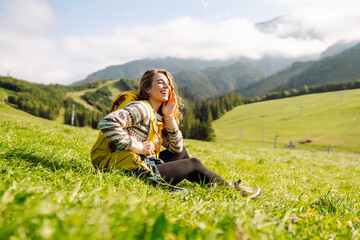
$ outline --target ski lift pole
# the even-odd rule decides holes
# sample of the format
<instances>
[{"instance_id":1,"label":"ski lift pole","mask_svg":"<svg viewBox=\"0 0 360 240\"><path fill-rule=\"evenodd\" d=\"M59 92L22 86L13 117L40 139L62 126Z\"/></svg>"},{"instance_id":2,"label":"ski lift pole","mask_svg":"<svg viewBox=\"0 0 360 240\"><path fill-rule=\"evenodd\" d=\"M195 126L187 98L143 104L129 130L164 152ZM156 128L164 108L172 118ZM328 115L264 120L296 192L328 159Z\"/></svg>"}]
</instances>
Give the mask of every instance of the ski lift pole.
<instances>
[{"instance_id":1,"label":"ski lift pole","mask_svg":"<svg viewBox=\"0 0 360 240\"><path fill-rule=\"evenodd\" d=\"M75 104L72 104L72 108L71 119L71 126L74 126L74 122L75 110Z\"/></svg>"}]
</instances>

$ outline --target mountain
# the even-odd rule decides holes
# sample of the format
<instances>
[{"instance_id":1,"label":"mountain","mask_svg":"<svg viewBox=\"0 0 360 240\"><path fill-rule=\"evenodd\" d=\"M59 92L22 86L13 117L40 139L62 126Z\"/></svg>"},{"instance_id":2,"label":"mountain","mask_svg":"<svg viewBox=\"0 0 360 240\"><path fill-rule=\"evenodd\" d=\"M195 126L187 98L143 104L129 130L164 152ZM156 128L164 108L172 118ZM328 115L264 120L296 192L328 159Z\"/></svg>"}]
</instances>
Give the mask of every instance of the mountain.
<instances>
[{"instance_id":1,"label":"mountain","mask_svg":"<svg viewBox=\"0 0 360 240\"><path fill-rule=\"evenodd\" d=\"M267 56L264 56L260 59L256 60L247 58L240 58L238 59L240 62L249 63L255 66L260 69L265 73L269 75L275 74L285 69L293 64L293 63L298 62L310 61L319 59L319 56L315 55L291 58L289 57L276 57L265 55Z\"/></svg>"},{"instance_id":2,"label":"mountain","mask_svg":"<svg viewBox=\"0 0 360 240\"><path fill-rule=\"evenodd\" d=\"M285 86L291 88L298 88L307 85L309 86L337 82L353 81L359 79L360 79L360 43L353 47L342 52L342 53L316 61L312 66L297 76L291 79Z\"/></svg>"},{"instance_id":3,"label":"mountain","mask_svg":"<svg viewBox=\"0 0 360 240\"><path fill-rule=\"evenodd\" d=\"M344 51L345 50L353 47L359 43L360 43L360 40L350 41L343 40L339 40L334 44L327 48L321 55L322 58L336 55Z\"/></svg>"},{"instance_id":4,"label":"mountain","mask_svg":"<svg viewBox=\"0 0 360 240\"><path fill-rule=\"evenodd\" d=\"M170 57L162 59L144 59L132 61L121 65L114 65L90 74L83 80L75 82L72 85L85 82L89 82L104 79L117 79L124 78L140 79L142 74L147 70L153 68L163 68L174 74L184 71L196 71L206 69L206 68L228 66L236 62L250 63L260 69L268 75L273 74L285 68L295 62L313 60L318 56L311 56L295 58L265 56L257 60L249 58L243 57L236 59L230 59L225 61L217 60L208 61L197 59L188 59L170 58Z\"/></svg>"},{"instance_id":5,"label":"mountain","mask_svg":"<svg viewBox=\"0 0 360 240\"><path fill-rule=\"evenodd\" d=\"M163 59L146 59L133 61L122 65L110 66L97 72L91 74L84 80L74 83L75 84L96 81L100 79L118 79L123 78L140 79L142 74L148 69L153 68L165 68L173 75L177 85L182 88L201 98L211 98L240 89L265 77L266 76L263 71L249 63L233 62L236 60L219 61L221 60L208 61L197 59L188 59L167 58Z\"/></svg>"},{"instance_id":6,"label":"mountain","mask_svg":"<svg viewBox=\"0 0 360 240\"><path fill-rule=\"evenodd\" d=\"M237 60L232 59L224 61L218 60L211 60L211 61L196 59L185 59L175 58L167 57L169 58L155 59L144 59L132 61L121 65L116 65L110 66L89 75L83 80L72 83L76 84L84 82L89 82L102 79L118 79L126 77L127 78L140 79L143 73L147 70L153 68L163 68L167 70L172 74L174 74L182 71L186 71L199 70L211 67L217 67L229 65L235 62Z\"/></svg>"},{"instance_id":7,"label":"mountain","mask_svg":"<svg viewBox=\"0 0 360 240\"><path fill-rule=\"evenodd\" d=\"M277 90L281 86L285 85L293 78L299 75L315 63L312 60L307 62L297 62L292 64L291 66L276 74L265 78L255 83L250 85L246 88L244 90L240 91L242 95L246 97L257 96L262 96L266 94Z\"/></svg>"},{"instance_id":8,"label":"mountain","mask_svg":"<svg viewBox=\"0 0 360 240\"><path fill-rule=\"evenodd\" d=\"M336 55L330 56L316 61L298 62L293 64L288 68L274 75L268 77L249 86L242 91L239 91L245 96L261 96L271 92L276 91L280 88L300 88L305 85L312 86L330 83L339 82L352 81L360 79L360 42L356 45L347 49Z\"/></svg>"},{"instance_id":9,"label":"mountain","mask_svg":"<svg viewBox=\"0 0 360 240\"><path fill-rule=\"evenodd\" d=\"M208 68L204 70L198 71L184 71L173 75L178 86L188 90L197 96L201 98L213 98L226 93L232 92L236 90L242 89L251 84L260 80L266 76L263 71L250 64L238 62L226 67L212 68Z\"/></svg>"},{"instance_id":10,"label":"mountain","mask_svg":"<svg viewBox=\"0 0 360 240\"><path fill-rule=\"evenodd\" d=\"M340 61L345 61L328 69L325 65L330 63L339 61L332 57L338 58L345 50L354 51L350 50L358 45L359 41L348 42L344 41L339 41L330 47L321 54L322 59L317 56L309 56L298 58L293 58L265 56L257 60L243 57L224 61L218 60L209 61L197 59L181 59L177 58L149 59L136 60L131 62L120 65L114 65L88 75L86 79L74 83L90 82L102 79L119 79L124 78L139 79L145 70L152 68L165 68L173 74L177 84L191 93L203 98L212 98L233 91L239 91L245 96L259 96L278 89L280 87L288 88L293 87L297 88L303 85L315 85L329 82L346 81L357 78L356 72L357 64L351 59L355 57L349 57L349 64L344 63L348 61L345 58ZM262 31L273 31L273 34L280 34L279 37L290 37L320 39L320 35L302 25L300 20L297 20L290 16L283 16L269 21L256 24L256 27ZM323 71L325 68L329 75L317 73L317 71ZM346 74L345 68L349 67ZM284 29L280 28L283 24ZM335 69L336 73L332 74ZM320 77L324 79L316 79ZM309 69L314 64L313 68Z\"/></svg>"}]
</instances>

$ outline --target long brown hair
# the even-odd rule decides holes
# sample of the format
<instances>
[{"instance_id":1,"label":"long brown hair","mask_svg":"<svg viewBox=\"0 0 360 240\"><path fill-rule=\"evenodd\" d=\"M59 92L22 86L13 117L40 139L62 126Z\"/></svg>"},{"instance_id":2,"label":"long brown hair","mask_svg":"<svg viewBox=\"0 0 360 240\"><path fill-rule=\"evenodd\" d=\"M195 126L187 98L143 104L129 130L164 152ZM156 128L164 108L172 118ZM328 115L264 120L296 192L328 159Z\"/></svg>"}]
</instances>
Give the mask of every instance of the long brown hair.
<instances>
[{"instance_id":1,"label":"long brown hair","mask_svg":"<svg viewBox=\"0 0 360 240\"><path fill-rule=\"evenodd\" d=\"M149 96L146 90L151 87L152 82L155 74L160 73L165 75L169 81L169 84L171 88L175 93L177 99L175 109L173 115L178 125L182 118L182 114L180 111L181 101L181 97L179 97L176 90L176 86L172 76L167 70L163 69L148 69L143 75L140 81L139 88L139 92L140 98L144 100L148 100ZM162 104L158 112L161 116L162 114Z\"/></svg>"}]
</instances>

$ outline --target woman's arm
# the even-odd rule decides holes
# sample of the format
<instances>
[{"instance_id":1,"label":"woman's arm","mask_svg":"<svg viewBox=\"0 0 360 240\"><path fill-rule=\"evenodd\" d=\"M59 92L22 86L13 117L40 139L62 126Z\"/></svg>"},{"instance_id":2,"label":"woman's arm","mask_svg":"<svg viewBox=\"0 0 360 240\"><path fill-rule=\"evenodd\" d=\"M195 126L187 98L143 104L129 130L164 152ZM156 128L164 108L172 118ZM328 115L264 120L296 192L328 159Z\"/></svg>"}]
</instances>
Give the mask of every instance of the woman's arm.
<instances>
[{"instance_id":1,"label":"woman's arm","mask_svg":"<svg viewBox=\"0 0 360 240\"><path fill-rule=\"evenodd\" d=\"M174 153L179 153L182 151L183 147L183 137L181 132L173 116L169 118L164 118L165 126L167 132L167 136L165 136L164 135L162 144L165 148Z\"/></svg>"},{"instance_id":2,"label":"woman's arm","mask_svg":"<svg viewBox=\"0 0 360 240\"><path fill-rule=\"evenodd\" d=\"M144 144L129 136L128 132L124 129L134 126L139 126L141 122L147 126L151 125L150 124L150 113L148 107L144 103L140 102L131 102L126 106L122 109L115 111L111 113L106 116L100 121L98 126L104 134L107 139L110 143L115 145L115 149L126 150L130 150L136 153L143 154L145 146L147 151L151 151L151 146L146 146L150 144Z\"/></svg>"},{"instance_id":3,"label":"woman's arm","mask_svg":"<svg viewBox=\"0 0 360 240\"><path fill-rule=\"evenodd\" d=\"M162 111L164 118L165 127L167 132L167 136L164 136L162 145L170 151L175 153L179 153L181 152L183 147L183 143L182 141L183 139L182 134L173 116L174 111L177 103L176 98L175 92L171 90L170 95L168 101L163 104Z\"/></svg>"}]
</instances>

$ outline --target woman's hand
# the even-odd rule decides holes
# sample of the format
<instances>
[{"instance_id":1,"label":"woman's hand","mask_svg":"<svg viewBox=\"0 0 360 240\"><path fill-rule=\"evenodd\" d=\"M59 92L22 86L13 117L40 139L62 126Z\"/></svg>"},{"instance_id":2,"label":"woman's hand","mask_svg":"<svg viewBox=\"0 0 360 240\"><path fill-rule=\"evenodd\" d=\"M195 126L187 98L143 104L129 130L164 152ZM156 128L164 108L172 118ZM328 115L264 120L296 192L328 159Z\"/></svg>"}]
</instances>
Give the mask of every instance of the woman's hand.
<instances>
[{"instance_id":1,"label":"woman's hand","mask_svg":"<svg viewBox=\"0 0 360 240\"><path fill-rule=\"evenodd\" d=\"M154 154L155 152L155 146L152 142L148 141L144 142L138 142L137 144L133 144L132 148L130 150L135 153L143 155L147 155L149 156Z\"/></svg>"},{"instance_id":2,"label":"woman's hand","mask_svg":"<svg viewBox=\"0 0 360 240\"><path fill-rule=\"evenodd\" d=\"M143 147L143 151L139 154L148 155L153 155L155 152L155 146L152 142L148 141L144 142L142 142Z\"/></svg>"},{"instance_id":3,"label":"woman's hand","mask_svg":"<svg viewBox=\"0 0 360 240\"><path fill-rule=\"evenodd\" d=\"M176 96L174 91L171 91L169 95L168 101L164 102L162 108L162 112L164 117L167 118L172 117L174 111L176 106Z\"/></svg>"}]
</instances>

